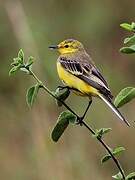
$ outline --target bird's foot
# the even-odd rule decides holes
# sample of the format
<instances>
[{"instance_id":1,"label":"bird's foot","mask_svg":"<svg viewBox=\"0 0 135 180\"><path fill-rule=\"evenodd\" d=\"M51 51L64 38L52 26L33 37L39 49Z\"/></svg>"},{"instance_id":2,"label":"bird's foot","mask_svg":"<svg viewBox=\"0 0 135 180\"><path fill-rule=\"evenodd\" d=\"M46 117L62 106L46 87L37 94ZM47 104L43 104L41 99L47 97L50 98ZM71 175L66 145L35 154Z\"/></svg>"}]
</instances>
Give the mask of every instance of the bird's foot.
<instances>
[{"instance_id":1,"label":"bird's foot","mask_svg":"<svg viewBox=\"0 0 135 180\"><path fill-rule=\"evenodd\" d=\"M83 117L77 117L76 125L78 125L82 126L83 124Z\"/></svg>"},{"instance_id":2,"label":"bird's foot","mask_svg":"<svg viewBox=\"0 0 135 180\"><path fill-rule=\"evenodd\" d=\"M67 86L58 86L57 89L59 88L59 90L67 89L71 89Z\"/></svg>"}]
</instances>

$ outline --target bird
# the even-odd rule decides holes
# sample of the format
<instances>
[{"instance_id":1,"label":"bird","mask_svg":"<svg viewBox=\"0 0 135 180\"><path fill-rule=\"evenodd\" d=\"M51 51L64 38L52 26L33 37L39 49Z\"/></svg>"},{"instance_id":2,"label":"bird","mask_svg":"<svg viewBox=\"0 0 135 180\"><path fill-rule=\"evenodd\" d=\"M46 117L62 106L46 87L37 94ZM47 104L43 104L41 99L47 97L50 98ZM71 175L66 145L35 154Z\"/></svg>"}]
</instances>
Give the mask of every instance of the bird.
<instances>
[{"instance_id":1,"label":"bird","mask_svg":"<svg viewBox=\"0 0 135 180\"><path fill-rule=\"evenodd\" d=\"M118 117L121 120L126 123L127 126L130 126L129 122L127 121L118 109L114 104L112 100L113 96L107 83L105 79L99 70L96 66L90 55L87 53L82 43L77 40L70 38L72 39L67 39L63 41L56 45L52 45L48 47L53 50L57 50L60 54L57 60L57 70L59 78L61 79L65 86L72 90L76 94L80 96L87 97L89 98L89 103L84 114L81 119L83 119L90 106L92 102L92 97L97 97L104 101Z\"/></svg>"}]
</instances>

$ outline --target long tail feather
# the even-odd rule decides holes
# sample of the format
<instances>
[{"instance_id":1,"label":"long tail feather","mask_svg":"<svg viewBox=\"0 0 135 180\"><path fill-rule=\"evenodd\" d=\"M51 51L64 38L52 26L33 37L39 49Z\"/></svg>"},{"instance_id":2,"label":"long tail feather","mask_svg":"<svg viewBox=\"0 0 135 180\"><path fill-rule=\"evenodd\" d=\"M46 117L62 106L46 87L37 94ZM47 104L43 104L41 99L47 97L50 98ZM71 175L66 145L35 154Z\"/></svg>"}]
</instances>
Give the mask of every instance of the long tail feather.
<instances>
[{"instance_id":1,"label":"long tail feather","mask_svg":"<svg viewBox=\"0 0 135 180\"><path fill-rule=\"evenodd\" d=\"M119 108L116 108L114 104L112 104L114 103L110 101L102 95L100 94L99 93L99 97L111 108L114 113L118 116L120 120L124 121L129 127L130 125L129 123L120 112L118 109Z\"/></svg>"}]
</instances>

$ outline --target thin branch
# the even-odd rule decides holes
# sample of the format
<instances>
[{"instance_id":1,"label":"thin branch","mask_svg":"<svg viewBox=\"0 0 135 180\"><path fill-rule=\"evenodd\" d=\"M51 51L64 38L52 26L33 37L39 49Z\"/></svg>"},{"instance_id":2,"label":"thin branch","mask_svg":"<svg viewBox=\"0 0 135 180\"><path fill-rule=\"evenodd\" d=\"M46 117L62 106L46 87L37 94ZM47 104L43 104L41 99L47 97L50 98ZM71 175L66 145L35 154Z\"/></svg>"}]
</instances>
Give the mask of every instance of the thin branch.
<instances>
[{"instance_id":1,"label":"thin branch","mask_svg":"<svg viewBox=\"0 0 135 180\"><path fill-rule=\"evenodd\" d=\"M26 69L29 71L30 75L32 75L34 78L41 86L44 90L57 100L61 102L63 105L64 106L78 118L80 118L65 102L59 99L41 82L43 81L40 81L33 71L28 68ZM117 158L114 156L109 147L104 141L104 140L99 137L97 137L97 139L103 146L109 154L119 170L123 178L123 180L127 179L126 178L122 167L121 166L121 165ZM82 118L81 124L82 124L94 135L96 134L94 130L85 122L84 122Z\"/></svg>"},{"instance_id":2,"label":"thin branch","mask_svg":"<svg viewBox=\"0 0 135 180\"><path fill-rule=\"evenodd\" d=\"M61 100L56 96L53 94L53 92L48 89L42 82L42 81L39 80L37 76L33 73L33 71L28 68L30 67L26 68L29 72L31 76L32 75L34 78L40 85L45 91L57 100L61 102L66 108L76 116L79 118L79 116L68 106L65 102Z\"/></svg>"},{"instance_id":3,"label":"thin branch","mask_svg":"<svg viewBox=\"0 0 135 180\"><path fill-rule=\"evenodd\" d=\"M102 144L113 160L117 167L121 173L122 176L124 180L126 179L123 169L121 166L120 162L119 162L115 156L114 156L109 147L104 141L105 140L100 139L102 138L97 137L98 141ZM87 124L85 123L87 122L82 121L82 124L94 135L95 135L95 131Z\"/></svg>"}]
</instances>

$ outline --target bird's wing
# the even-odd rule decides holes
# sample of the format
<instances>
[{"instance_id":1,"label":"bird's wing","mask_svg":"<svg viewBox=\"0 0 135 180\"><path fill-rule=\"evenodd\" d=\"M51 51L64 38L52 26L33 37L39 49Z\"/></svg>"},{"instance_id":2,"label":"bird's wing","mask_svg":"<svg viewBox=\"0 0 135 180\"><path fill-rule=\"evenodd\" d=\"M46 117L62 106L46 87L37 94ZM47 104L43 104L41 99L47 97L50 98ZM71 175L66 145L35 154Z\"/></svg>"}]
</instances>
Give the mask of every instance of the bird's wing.
<instances>
[{"instance_id":1,"label":"bird's wing","mask_svg":"<svg viewBox=\"0 0 135 180\"><path fill-rule=\"evenodd\" d=\"M98 69L97 69L95 65L89 61L85 60L80 62L81 61L71 59L67 59L67 57L63 57L58 59L61 64L65 69L66 70L75 76L79 78L87 83L91 86L97 89L102 94L99 94L99 96L112 110L117 116L129 126L130 126L129 122L127 121L117 108L116 108L111 99L112 99L113 96L112 96L107 84L105 80Z\"/></svg>"},{"instance_id":2,"label":"bird's wing","mask_svg":"<svg viewBox=\"0 0 135 180\"><path fill-rule=\"evenodd\" d=\"M100 72L96 67L96 66L87 61L84 60L83 63L81 60L81 62L72 58L72 60L67 58L68 57L61 57L60 56L59 61L61 64L65 69L66 70L80 79L81 79L93 87L99 90L99 92L109 98L112 98L112 96L107 84L107 83L103 77Z\"/></svg>"}]
</instances>

